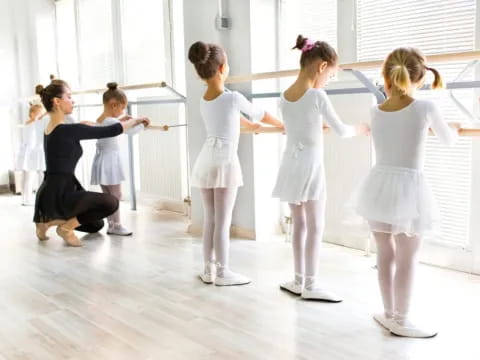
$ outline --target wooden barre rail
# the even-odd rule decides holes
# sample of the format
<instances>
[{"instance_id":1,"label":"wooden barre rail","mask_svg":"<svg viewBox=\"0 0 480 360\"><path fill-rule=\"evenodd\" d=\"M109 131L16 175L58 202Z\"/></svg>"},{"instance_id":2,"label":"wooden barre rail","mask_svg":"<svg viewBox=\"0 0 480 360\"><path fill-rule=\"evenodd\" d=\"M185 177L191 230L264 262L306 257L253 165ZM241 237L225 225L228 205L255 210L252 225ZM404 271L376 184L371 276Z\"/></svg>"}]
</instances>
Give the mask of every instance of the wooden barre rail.
<instances>
[{"instance_id":1,"label":"wooden barre rail","mask_svg":"<svg viewBox=\"0 0 480 360\"><path fill-rule=\"evenodd\" d=\"M162 88L167 86L166 82L159 82L155 83L150 83L140 84L121 86L120 84L119 87L123 90L135 90L153 88ZM106 91L108 89L104 88L100 88L102 89L97 89L79 90L73 91L72 94L76 95L94 93L102 93Z\"/></svg>"},{"instance_id":2,"label":"wooden barre rail","mask_svg":"<svg viewBox=\"0 0 480 360\"><path fill-rule=\"evenodd\" d=\"M262 126L261 128L255 129L241 128L241 134L255 134L276 133L282 133L286 130L275 127L269 126ZM480 137L480 128L461 128L459 131L459 136L465 136ZM162 131L168 131L172 127L188 126L185 124L179 124L177 125L171 125L173 126L165 125L149 125L146 129ZM330 133L330 127L324 128L324 133ZM433 135L432 130L428 134Z\"/></svg>"},{"instance_id":3,"label":"wooden barre rail","mask_svg":"<svg viewBox=\"0 0 480 360\"><path fill-rule=\"evenodd\" d=\"M239 83L257 80L270 79L295 76L298 74L299 69L293 69L289 70L286 70L245 75L232 76L227 79L225 83ZM465 61L480 59L480 51L471 51L469 52L449 53L430 55L427 58L429 63L440 62ZM340 64L340 68L344 70L351 69L360 70L380 68L384 60L377 60L375 61L370 61ZM161 88L169 86L163 81L161 82L127 85L119 85L120 88L124 90L135 90L151 88ZM106 87L99 89L76 90L71 93L79 96L79 94L100 93L106 91Z\"/></svg>"},{"instance_id":4,"label":"wooden barre rail","mask_svg":"<svg viewBox=\"0 0 480 360\"><path fill-rule=\"evenodd\" d=\"M226 81L226 83L241 83L256 80L272 79L286 77L296 76L300 69L293 69L291 70L285 70L279 71L258 73L246 75L231 76ZM472 51L468 52L451 53L431 55L427 56L428 63L448 62L457 61L466 61L480 59L480 51ZM375 61L371 61L351 63L340 64L340 68L343 70L362 70L379 68L383 65L383 60L379 60Z\"/></svg>"}]
</instances>

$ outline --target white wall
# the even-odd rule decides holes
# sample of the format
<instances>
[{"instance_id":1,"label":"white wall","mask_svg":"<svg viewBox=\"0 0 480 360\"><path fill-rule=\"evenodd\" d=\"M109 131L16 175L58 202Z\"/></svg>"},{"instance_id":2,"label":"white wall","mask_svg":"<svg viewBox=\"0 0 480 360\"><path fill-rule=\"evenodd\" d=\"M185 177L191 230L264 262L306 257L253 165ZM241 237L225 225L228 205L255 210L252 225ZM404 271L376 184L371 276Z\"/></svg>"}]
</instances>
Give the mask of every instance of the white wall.
<instances>
[{"instance_id":1,"label":"white wall","mask_svg":"<svg viewBox=\"0 0 480 360\"><path fill-rule=\"evenodd\" d=\"M365 248L369 236L368 229L361 223L359 218L353 217L353 210L352 205L355 190L370 168L371 160L371 147L369 138L359 137L348 139L341 139L333 134L325 136L325 162L327 185L327 196L325 241L361 249ZM337 26L338 42L338 52L341 63L353 62L357 61L356 52L356 33L354 24L355 0L338 0L338 22ZM374 102L373 96L368 94L360 94L356 95L337 95L329 97L341 119L348 124L356 124L370 120L370 108ZM364 87L349 74L339 73L340 83L333 86L338 88L355 87Z\"/></svg>"}]
</instances>

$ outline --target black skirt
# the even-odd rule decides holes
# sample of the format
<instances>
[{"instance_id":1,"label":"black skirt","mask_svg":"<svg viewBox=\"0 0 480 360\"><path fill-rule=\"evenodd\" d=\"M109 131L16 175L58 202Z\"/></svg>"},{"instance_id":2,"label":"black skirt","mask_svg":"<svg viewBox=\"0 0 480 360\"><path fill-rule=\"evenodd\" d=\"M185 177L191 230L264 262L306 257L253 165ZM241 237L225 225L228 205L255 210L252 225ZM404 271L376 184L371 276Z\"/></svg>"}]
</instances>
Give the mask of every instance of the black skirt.
<instances>
[{"instance_id":1,"label":"black skirt","mask_svg":"<svg viewBox=\"0 0 480 360\"><path fill-rule=\"evenodd\" d=\"M34 222L46 222L57 219L66 220L79 215L75 213L75 205L85 192L85 190L76 178L74 174L59 173L51 174L46 173L43 181L37 192L35 204Z\"/></svg>"}]
</instances>

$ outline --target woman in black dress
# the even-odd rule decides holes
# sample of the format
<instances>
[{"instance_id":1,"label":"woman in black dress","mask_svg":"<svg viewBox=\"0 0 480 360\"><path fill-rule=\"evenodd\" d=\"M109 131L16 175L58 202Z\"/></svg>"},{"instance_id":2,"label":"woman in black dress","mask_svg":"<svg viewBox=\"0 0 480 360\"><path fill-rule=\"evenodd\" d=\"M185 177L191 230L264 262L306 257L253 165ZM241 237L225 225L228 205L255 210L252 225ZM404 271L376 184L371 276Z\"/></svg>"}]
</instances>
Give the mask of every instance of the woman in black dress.
<instances>
[{"instance_id":1,"label":"woman in black dress","mask_svg":"<svg viewBox=\"0 0 480 360\"><path fill-rule=\"evenodd\" d=\"M50 121L45 129L44 144L46 163L45 178L38 191L36 198L34 220L36 224L36 234L40 240L48 240L46 233L49 227L57 225L57 234L63 238L69 246L82 246L81 241L74 235L74 230L92 233L99 231L103 226L103 219L116 211L119 205L117 199L112 195L101 193L85 191L74 175L76 165L83 152L79 140L105 138L119 135L129 128L143 122L148 126L148 120L131 120L109 126L101 127L90 126L85 124L64 124L65 116L72 113L74 104L68 84L61 80L54 80L41 93L42 102L50 116Z\"/></svg>"}]
</instances>

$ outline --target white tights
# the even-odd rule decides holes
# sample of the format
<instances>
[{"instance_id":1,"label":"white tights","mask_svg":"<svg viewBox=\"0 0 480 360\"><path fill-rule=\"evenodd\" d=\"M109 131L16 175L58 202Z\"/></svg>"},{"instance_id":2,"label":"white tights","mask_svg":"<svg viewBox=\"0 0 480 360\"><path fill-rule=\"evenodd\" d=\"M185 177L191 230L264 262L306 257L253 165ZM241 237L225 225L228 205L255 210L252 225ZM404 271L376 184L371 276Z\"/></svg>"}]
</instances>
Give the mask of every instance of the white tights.
<instances>
[{"instance_id":1,"label":"white tights","mask_svg":"<svg viewBox=\"0 0 480 360\"><path fill-rule=\"evenodd\" d=\"M223 267L228 268L229 258L229 247L230 243L229 236L231 222L233 209L235 202L238 188L201 188L204 212L203 239L203 251L205 264L216 263Z\"/></svg>"},{"instance_id":2,"label":"white tights","mask_svg":"<svg viewBox=\"0 0 480 360\"><path fill-rule=\"evenodd\" d=\"M325 219L325 199L320 200L312 200L305 202L300 205L293 204L289 204L293 221L293 238L292 242L294 261L295 280L299 284L305 277L305 286L309 287L314 284L317 276L318 268L318 263L322 241Z\"/></svg>"},{"instance_id":3,"label":"white tights","mask_svg":"<svg viewBox=\"0 0 480 360\"><path fill-rule=\"evenodd\" d=\"M421 238L417 236L408 236L405 234L400 234L392 235L391 233L377 232L373 232L377 247L377 257L378 279L384 305L385 312L387 316L397 316L400 318L406 318L409 310L417 258L421 243Z\"/></svg>"},{"instance_id":4,"label":"white tights","mask_svg":"<svg viewBox=\"0 0 480 360\"><path fill-rule=\"evenodd\" d=\"M103 193L112 195L120 201L122 196L121 185L122 184L118 184L114 185L101 185L101 190L102 188ZM116 212L111 215L107 217L108 221L109 224L118 225L120 225L120 207Z\"/></svg>"}]
</instances>

